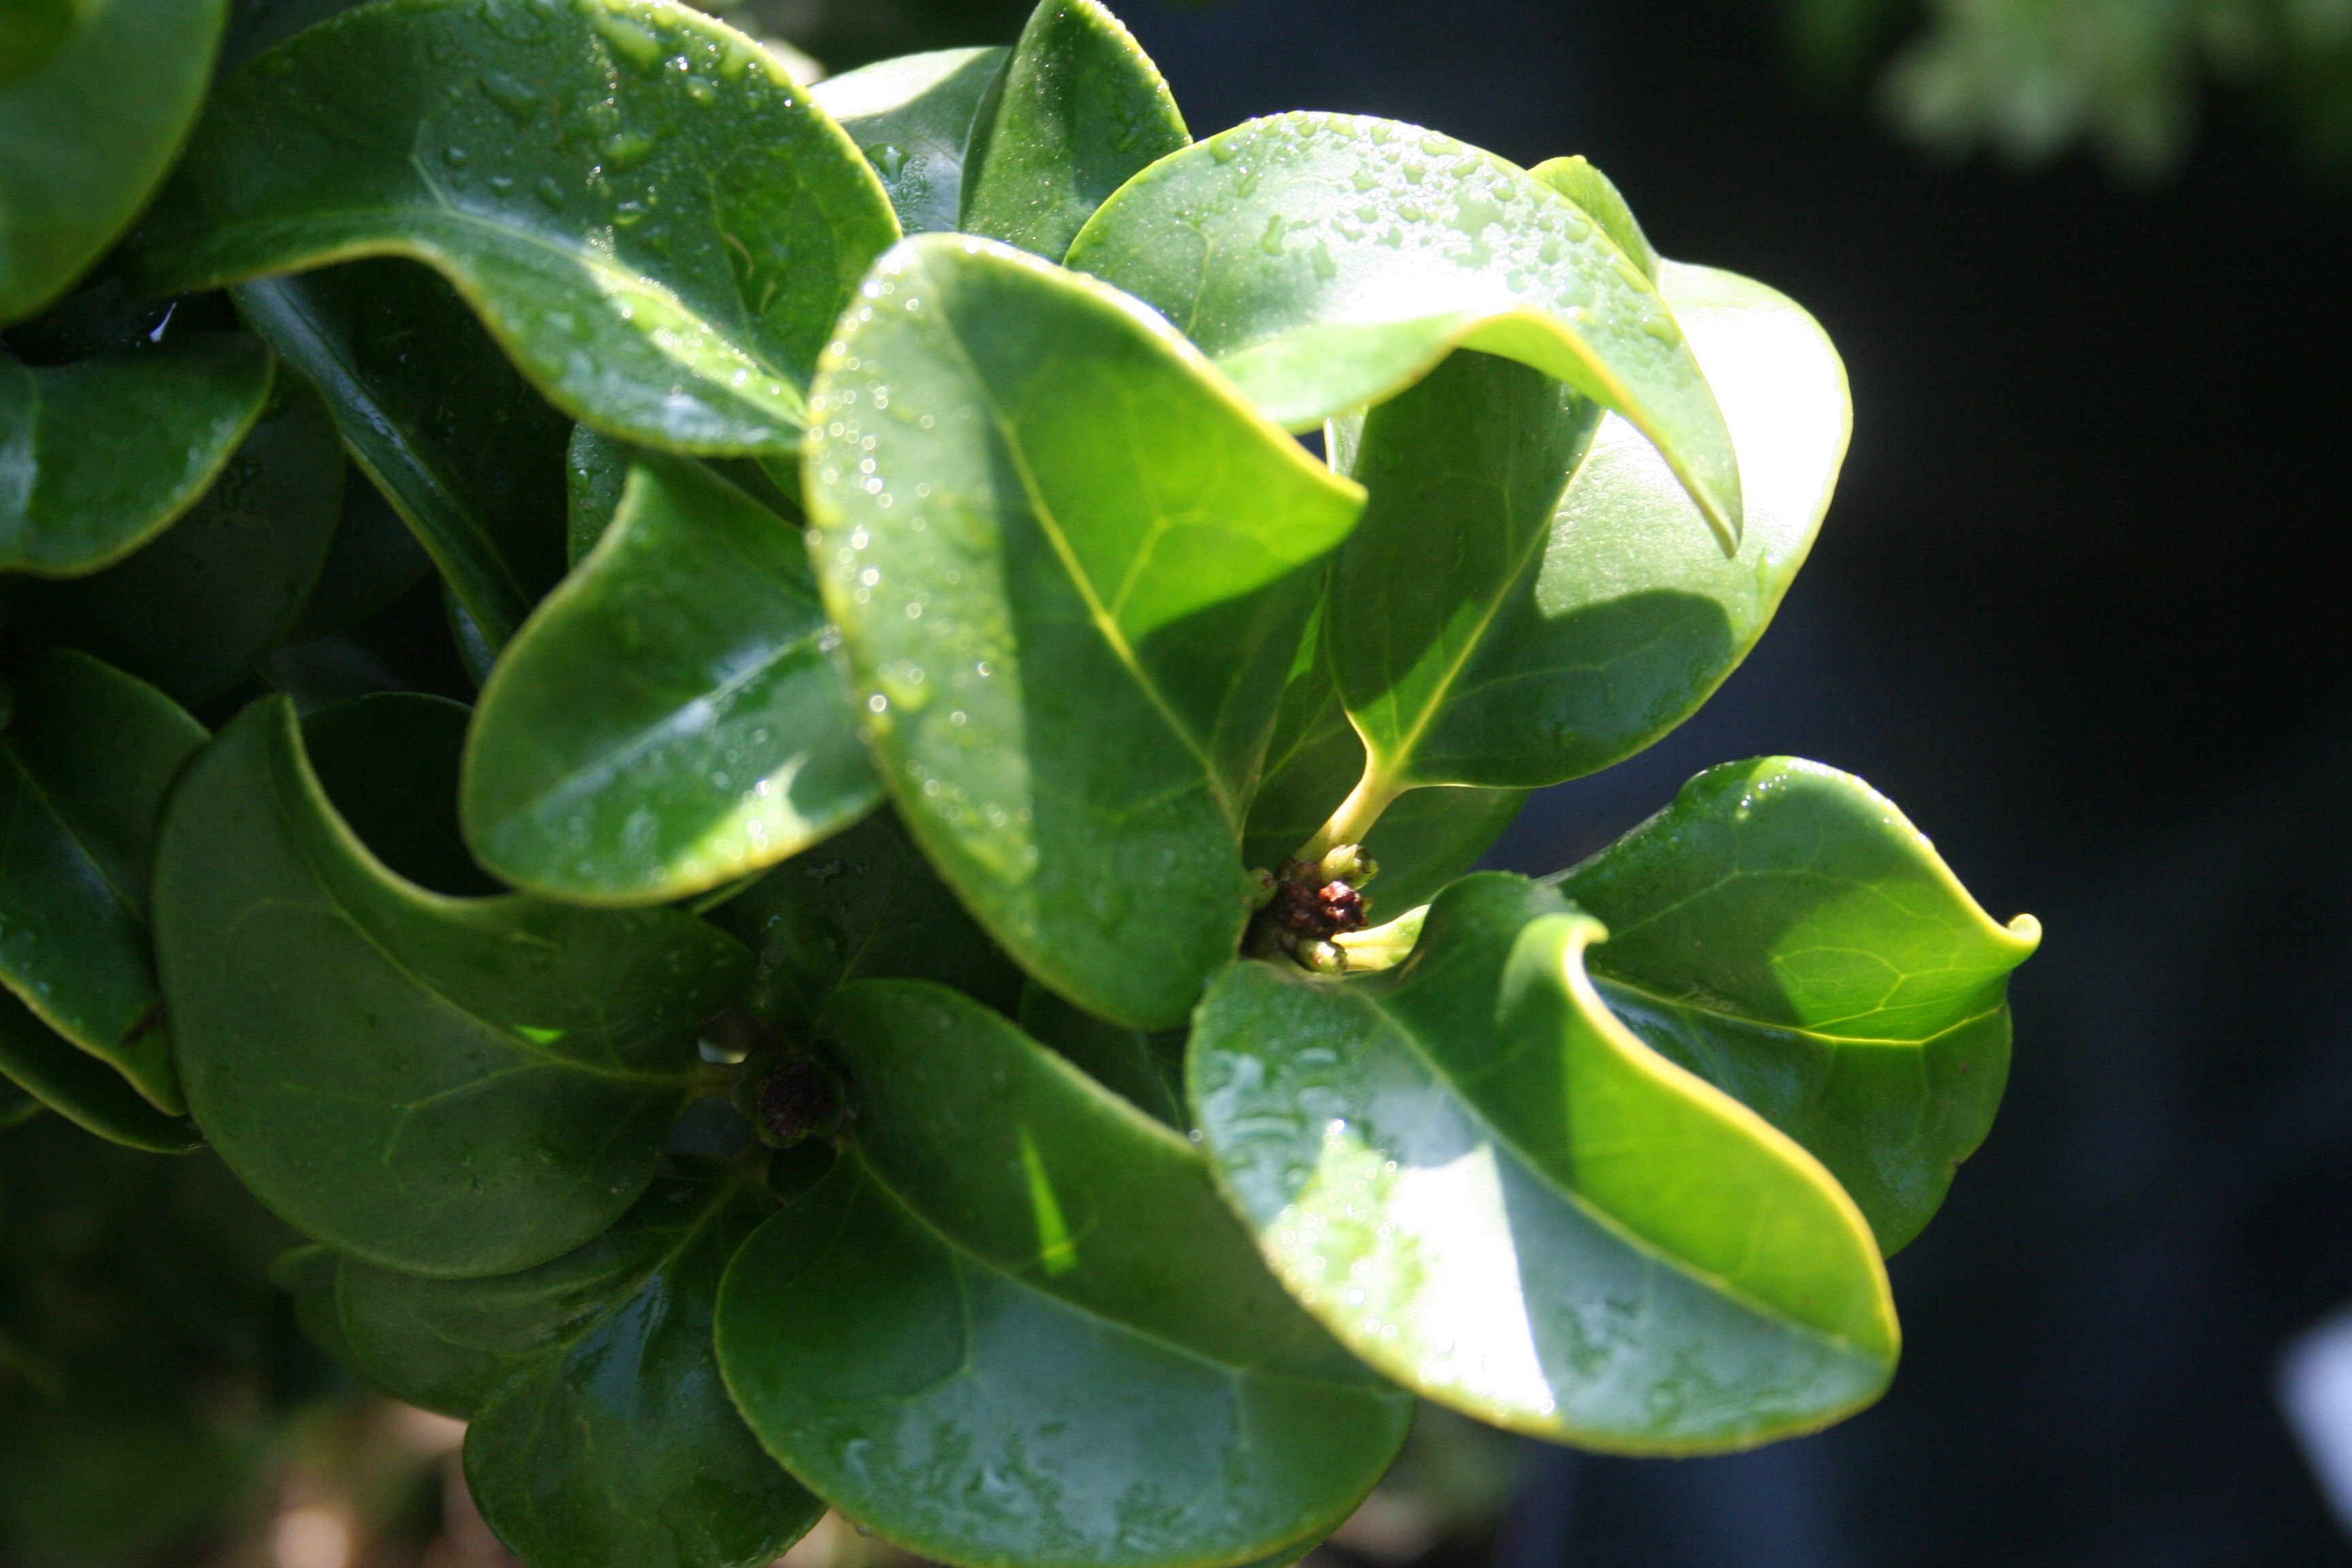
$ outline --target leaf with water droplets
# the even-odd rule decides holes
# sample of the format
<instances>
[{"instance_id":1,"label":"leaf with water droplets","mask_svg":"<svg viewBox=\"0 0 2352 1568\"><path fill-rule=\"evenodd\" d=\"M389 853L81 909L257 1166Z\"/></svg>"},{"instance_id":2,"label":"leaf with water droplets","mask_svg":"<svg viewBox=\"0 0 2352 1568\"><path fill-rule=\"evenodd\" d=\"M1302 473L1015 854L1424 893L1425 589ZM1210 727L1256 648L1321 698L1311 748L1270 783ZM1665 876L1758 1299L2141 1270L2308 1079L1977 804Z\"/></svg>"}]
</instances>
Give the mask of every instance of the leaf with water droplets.
<instances>
[{"instance_id":1,"label":"leaf with water droplets","mask_svg":"<svg viewBox=\"0 0 2352 1568\"><path fill-rule=\"evenodd\" d=\"M1524 790L1588 774L1647 747L1695 712L1756 645L1811 546L1843 462L1851 415L1843 364L1818 325L1781 294L1733 274L1667 262L1661 281L1726 414L1742 463L1748 523L1738 552L1727 559L1702 535L1696 507L1650 442L1613 414L1592 423L1593 406L1519 364L1479 353L1460 353L1391 404L1336 426L1335 457L1370 492L1365 521L1339 557L1324 619L1324 653L1362 755L1323 714L1321 751L1302 753L1280 783L1294 823L1319 800L1351 824L1404 791L1399 807L1429 795L1428 784ZM1442 557L1426 548L1433 527L1459 542Z\"/></svg>"},{"instance_id":2,"label":"leaf with water droplets","mask_svg":"<svg viewBox=\"0 0 2352 1568\"><path fill-rule=\"evenodd\" d=\"M527 376L569 415L646 444L698 452L788 452L796 446L807 375L857 277L898 232L886 194L847 138L770 52L724 24L662 0L486 0L464 5L401 1L351 10L269 50L223 84L137 242L144 279L160 291L210 288L367 255L405 254L444 271Z\"/></svg>"},{"instance_id":3,"label":"leaf with water droplets","mask_svg":"<svg viewBox=\"0 0 2352 1568\"><path fill-rule=\"evenodd\" d=\"M1652 1051L1610 1012L1586 976L1584 952L1606 932L1549 889L1490 872L1458 880L1436 900L1411 959L1382 973L1335 983L1262 962L1238 963L1219 978L1198 1014L1188 1065L1191 1101L1220 1184L1292 1293L1360 1356L1426 1397L1528 1435L1622 1453L1694 1453L1738 1448L1824 1426L1876 1398L1892 1374L1899 1340L1884 1268L1863 1215L1813 1156L1730 1096Z\"/></svg>"},{"instance_id":4,"label":"leaf with water droplets","mask_svg":"<svg viewBox=\"0 0 2352 1568\"><path fill-rule=\"evenodd\" d=\"M247 709L190 766L171 799L157 855L153 903L158 957L189 1105L213 1143L255 1194L307 1233L383 1266L436 1277L505 1273L554 1258L607 1227L644 1190L673 1120L698 1084L696 1026L740 990L749 964L740 943L679 912L587 910L520 896L471 900L436 896L395 876L356 838L320 790L288 701L273 697Z\"/></svg>"},{"instance_id":5,"label":"leaf with water droplets","mask_svg":"<svg viewBox=\"0 0 2352 1568\"><path fill-rule=\"evenodd\" d=\"M721 1273L744 1237L775 1208L753 1168L668 1155L642 1197L609 1230L566 1255L521 1272L480 1279L425 1279L338 1258L311 1306L340 1361L363 1379L406 1401L467 1419L464 1464L471 1494L499 1537L528 1563L608 1563L637 1568L746 1568L772 1562L815 1521L824 1506L765 1455L729 1401L713 1351L712 1321Z\"/></svg>"},{"instance_id":6,"label":"leaf with water droplets","mask_svg":"<svg viewBox=\"0 0 2352 1568\"><path fill-rule=\"evenodd\" d=\"M341 510L346 464L326 410L300 377L280 376L269 408L223 468L215 481L178 521L128 556L95 574L64 581L20 580L11 592L17 622L37 640L80 648L150 682L184 704L198 704L229 689L282 641L296 626L332 546Z\"/></svg>"},{"instance_id":7,"label":"leaf with water droplets","mask_svg":"<svg viewBox=\"0 0 2352 1568\"><path fill-rule=\"evenodd\" d=\"M1104 200L1150 163L1190 144L1190 134L1160 74L1122 24L1097 0L1040 0L971 129L957 228L998 239L1057 261Z\"/></svg>"},{"instance_id":8,"label":"leaf with water droplets","mask_svg":"<svg viewBox=\"0 0 2352 1568\"><path fill-rule=\"evenodd\" d=\"M805 462L820 576L885 782L917 840L974 914L1032 974L1097 1016L1142 1029L1179 1024L1244 929L1239 837L1243 809L1320 574L1319 560L1354 524L1359 495L1242 402L1199 354L1133 299L1005 247L959 236L909 239L881 262L819 376L812 406L826 421Z\"/></svg>"},{"instance_id":9,"label":"leaf with water droplets","mask_svg":"<svg viewBox=\"0 0 2352 1568\"><path fill-rule=\"evenodd\" d=\"M67 290L131 223L165 173L203 102L227 10L226 0L105 0L104 4L66 5L63 28L17 56L16 72L0 85L0 323L26 318Z\"/></svg>"},{"instance_id":10,"label":"leaf with water droplets","mask_svg":"<svg viewBox=\"0 0 2352 1568\"><path fill-rule=\"evenodd\" d=\"M957 229L967 151L977 114L1011 51L1000 47L937 50L889 58L825 79L811 92L860 149L887 191L905 234Z\"/></svg>"},{"instance_id":11,"label":"leaf with water droplets","mask_svg":"<svg viewBox=\"0 0 2352 1568\"><path fill-rule=\"evenodd\" d=\"M203 728L154 688L81 653L52 648L11 670L16 704L0 742L0 980L47 1026L122 1075L155 1108L176 1118L185 1108L163 1019L148 931L148 891L159 812L180 767L206 740Z\"/></svg>"},{"instance_id":12,"label":"leaf with water droplets","mask_svg":"<svg viewBox=\"0 0 2352 1568\"><path fill-rule=\"evenodd\" d=\"M571 427L520 375L450 285L427 268L396 258L376 258L241 286L234 291L244 318L323 394L346 447L400 515L494 647L500 647L563 571L564 497L562 463Z\"/></svg>"},{"instance_id":13,"label":"leaf with water droplets","mask_svg":"<svg viewBox=\"0 0 2352 1568\"><path fill-rule=\"evenodd\" d=\"M1071 247L1068 262L1158 306L1277 421L1296 429L1394 396L1461 347L1523 361L1626 418L1658 447L1727 551L1738 542L1742 518L1741 469L1722 415L1669 304L1591 217L1549 186L1493 155L1406 124L1342 115L1292 114L1250 122L1160 162L1108 200Z\"/></svg>"},{"instance_id":14,"label":"leaf with water droplets","mask_svg":"<svg viewBox=\"0 0 2352 1568\"><path fill-rule=\"evenodd\" d=\"M2011 1031L2006 977L2036 949L2041 929L2030 915L1996 925L1896 808L1858 779L1807 762L1769 758L1721 765L1690 781L1672 806L1559 879L1559 890L1608 924L1613 935L1588 959L1601 996L1655 1050L1740 1099L1811 1152L1846 1185L1889 1255L1912 1240L1938 1208L1956 1169L1988 1132L2007 1078Z\"/></svg>"},{"instance_id":15,"label":"leaf with water droplets","mask_svg":"<svg viewBox=\"0 0 2352 1568\"><path fill-rule=\"evenodd\" d=\"M1570 201L1594 219L1642 272L1654 283L1660 280L1664 265L1619 189L1604 174L1580 155L1550 159L1528 170L1531 175Z\"/></svg>"},{"instance_id":16,"label":"leaf with water droplets","mask_svg":"<svg viewBox=\"0 0 2352 1568\"><path fill-rule=\"evenodd\" d=\"M268 351L247 333L203 332L62 364L33 367L0 353L0 568L59 577L83 575L123 557L171 524L208 486L260 416L268 399L274 374Z\"/></svg>"},{"instance_id":17,"label":"leaf with water droplets","mask_svg":"<svg viewBox=\"0 0 2352 1568\"><path fill-rule=\"evenodd\" d=\"M598 904L663 903L725 884L794 854L869 811L881 797L849 698L827 649L832 636L812 579L802 531L693 459L642 451L633 458L616 513L598 545L518 634L484 688L467 758L463 799L467 837L485 866L514 884L551 898Z\"/></svg>"},{"instance_id":18,"label":"leaf with water droplets","mask_svg":"<svg viewBox=\"0 0 2352 1568\"><path fill-rule=\"evenodd\" d=\"M1220 1202L1197 1151L977 1004L936 985L864 980L838 993L823 1021L858 1111L834 1170L746 1241L722 1284L718 1318L719 1357L736 1403L768 1449L835 1506L891 1542L945 1563L1062 1568L1156 1568L1253 1560L1327 1531L1355 1507L1398 1450L1411 1403L1367 1372L1282 1294Z\"/></svg>"}]
</instances>

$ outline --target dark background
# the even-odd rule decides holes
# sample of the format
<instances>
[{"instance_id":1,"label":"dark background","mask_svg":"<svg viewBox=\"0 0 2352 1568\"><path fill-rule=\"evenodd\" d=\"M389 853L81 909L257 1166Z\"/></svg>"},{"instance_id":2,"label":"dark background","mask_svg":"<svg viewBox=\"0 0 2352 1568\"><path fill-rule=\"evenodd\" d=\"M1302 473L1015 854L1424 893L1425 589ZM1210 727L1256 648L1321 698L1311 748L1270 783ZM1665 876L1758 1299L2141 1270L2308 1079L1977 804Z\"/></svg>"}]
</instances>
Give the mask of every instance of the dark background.
<instances>
[{"instance_id":1,"label":"dark background","mask_svg":"<svg viewBox=\"0 0 2352 1568\"><path fill-rule=\"evenodd\" d=\"M1429 123L1523 163L1581 151L1617 179L1664 252L1757 275L1814 310L1846 356L1857 405L1853 454L1819 546L1769 636L1705 712L1649 754L1537 798L1494 862L1537 872L1568 864L1664 803L1683 778L1717 760L1785 751L1859 772L1902 804L1997 918L2030 910L2050 935L2016 981L2017 1056L2002 1118L1927 1235L1892 1263L1908 1352L1885 1403L1832 1433L1732 1459L1668 1462L1540 1456L1501 1550L1507 1568L2302 1564L2349 1563L2271 1393L2281 1343L2352 1297L2352 617L2341 610L2352 546L2350 193L2309 173L2256 109L2217 101L2192 160L2162 186L2124 188L2084 159L2029 175L1982 163L1938 168L1888 137L1864 103L1800 91L1770 13L1738 0L1240 0L1196 12L1136 1L1119 9L1168 76L1196 134L1291 107L1371 112ZM984 3L923 43L1010 40ZM837 65L861 52L847 35L808 41Z\"/></svg>"}]
</instances>

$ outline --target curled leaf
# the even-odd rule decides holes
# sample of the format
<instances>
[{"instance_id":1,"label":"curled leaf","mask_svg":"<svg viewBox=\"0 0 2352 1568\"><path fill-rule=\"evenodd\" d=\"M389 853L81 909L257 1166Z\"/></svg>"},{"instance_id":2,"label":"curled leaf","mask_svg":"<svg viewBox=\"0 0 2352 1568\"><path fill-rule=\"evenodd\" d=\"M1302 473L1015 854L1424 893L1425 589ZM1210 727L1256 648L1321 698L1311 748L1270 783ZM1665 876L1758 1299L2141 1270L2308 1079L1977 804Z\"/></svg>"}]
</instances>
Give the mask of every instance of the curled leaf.
<instances>
[{"instance_id":1,"label":"curled leaf","mask_svg":"<svg viewBox=\"0 0 2352 1568\"><path fill-rule=\"evenodd\" d=\"M360 843L329 805L306 759L290 703L273 698L248 707L191 766L173 795L158 851L153 896L158 954L189 1102L201 1127L248 1187L292 1223L340 1249L403 1271L449 1277L511 1272L561 1254L610 1226L645 1189L672 1121L698 1087L694 1029L740 987L749 962L739 945L706 924L673 911L590 911L518 896L468 900L435 895L395 876Z\"/></svg>"},{"instance_id":2,"label":"curled leaf","mask_svg":"<svg viewBox=\"0 0 2352 1568\"><path fill-rule=\"evenodd\" d=\"M1519 360L1626 418L1659 448L1727 552L1741 537L1740 469L1723 417L1668 303L1593 219L1548 185L1494 155L1409 124L1350 116L1299 112L1250 122L1157 163L1106 202L1071 247L1067 261L1157 305L1276 420L1295 429L1387 400L1462 347Z\"/></svg>"},{"instance_id":3,"label":"curled leaf","mask_svg":"<svg viewBox=\"0 0 2352 1568\"><path fill-rule=\"evenodd\" d=\"M1559 890L1609 924L1612 939L1591 952L1589 966L1612 1009L1656 1050L1742 1100L1818 1157L1854 1196L1887 1254L1910 1242L1939 1206L1957 1166L1987 1135L2007 1078L2011 1029L2006 977L2036 949L2041 929L2030 915L1996 925L1895 807L1856 778L1798 759L1768 758L1718 766L1690 781L1669 808L1559 879Z\"/></svg>"},{"instance_id":4,"label":"curled leaf","mask_svg":"<svg viewBox=\"0 0 2352 1568\"><path fill-rule=\"evenodd\" d=\"M1423 1395L1510 1429L1613 1452L1693 1453L1738 1448L1825 1426L1876 1398L1891 1376L1899 1342L1884 1268L1862 1214L1814 1157L1734 1099L1649 1049L1612 1014L1585 975L1583 952L1604 935L1599 923L1525 879L1488 873L1458 881L1432 905L1412 955L1396 969L1337 984L1265 963L1235 963L1202 1005L1187 1068L1192 1106L1221 1185L1293 1294L1360 1356Z\"/></svg>"}]
</instances>

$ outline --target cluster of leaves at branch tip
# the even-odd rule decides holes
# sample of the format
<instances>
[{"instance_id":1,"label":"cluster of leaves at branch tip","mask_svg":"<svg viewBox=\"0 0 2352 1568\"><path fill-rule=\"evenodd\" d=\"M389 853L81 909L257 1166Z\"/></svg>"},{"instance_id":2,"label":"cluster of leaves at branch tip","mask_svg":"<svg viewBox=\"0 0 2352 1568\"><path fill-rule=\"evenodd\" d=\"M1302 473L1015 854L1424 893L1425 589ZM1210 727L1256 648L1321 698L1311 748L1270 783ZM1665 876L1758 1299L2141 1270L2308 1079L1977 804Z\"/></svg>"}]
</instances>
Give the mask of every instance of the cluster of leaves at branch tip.
<instances>
[{"instance_id":1,"label":"cluster of leaves at branch tip","mask_svg":"<svg viewBox=\"0 0 2352 1568\"><path fill-rule=\"evenodd\" d=\"M0 1158L6 1300L59 1300L95 1264L18 1215L111 1190L178 1194L169 1215L82 1227L142 1247L173 1226L238 1283L169 1293L265 1316L274 1279L319 1346L371 1387L467 1421L465 1475L489 1528L530 1568L750 1568L776 1560L827 1510L950 1568L1255 1568L1298 1560L1356 1510L1397 1455L1417 1398L1538 1438L1622 1453L1720 1453L1819 1428L1878 1397L1901 1352L1885 1259L1920 1233L1994 1119L2011 1048L2006 984L2039 927L1993 921L1896 807L1851 774L1780 756L1711 768L1617 844L1545 879L1476 869L1534 791L1612 766L1680 725L1756 646L1813 542L1845 451L1851 408L1837 353L1802 309L1759 282L1657 255L1619 189L1580 157L1522 167L1425 128L1349 113L1282 113L1195 141L1156 67L1098 0L1043 0L1013 44L887 59L809 86L759 39L664 0L93 1L0 24ZM0 1558L110 1562L187 1535L236 1504L268 1442L208 1427L202 1355L30 1316L0 1346ZM32 1531L22 1498L71 1492L137 1447L176 1465L173 1509L88 1506L86 1533Z\"/></svg>"}]
</instances>

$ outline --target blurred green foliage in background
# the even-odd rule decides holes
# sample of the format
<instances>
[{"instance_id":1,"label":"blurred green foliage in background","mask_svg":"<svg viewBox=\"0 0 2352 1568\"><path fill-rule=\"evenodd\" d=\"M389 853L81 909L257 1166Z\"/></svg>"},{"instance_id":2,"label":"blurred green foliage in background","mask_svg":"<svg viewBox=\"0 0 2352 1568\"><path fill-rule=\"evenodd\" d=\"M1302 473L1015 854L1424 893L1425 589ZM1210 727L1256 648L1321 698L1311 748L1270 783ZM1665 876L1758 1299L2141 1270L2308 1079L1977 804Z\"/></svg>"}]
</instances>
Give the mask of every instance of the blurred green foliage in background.
<instances>
[{"instance_id":1,"label":"blurred green foliage in background","mask_svg":"<svg viewBox=\"0 0 2352 1568\"><path fill-rule=\"evenodd\" d=\"M2207 88L2243 90L2323 164L2352 170L2352 0L1782 0L1793 48L1804 71L1824 88L1845 89L1868 81L1882 108L1909 140L1955 157L1981 148L2027 166L2085 145L2118 174L2141 180L2159 176L2184 158L2193 142Z\"/></svg>"}]
</instances>

